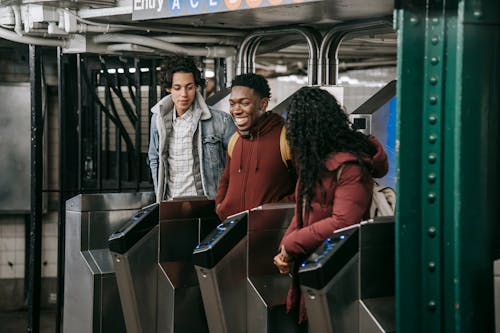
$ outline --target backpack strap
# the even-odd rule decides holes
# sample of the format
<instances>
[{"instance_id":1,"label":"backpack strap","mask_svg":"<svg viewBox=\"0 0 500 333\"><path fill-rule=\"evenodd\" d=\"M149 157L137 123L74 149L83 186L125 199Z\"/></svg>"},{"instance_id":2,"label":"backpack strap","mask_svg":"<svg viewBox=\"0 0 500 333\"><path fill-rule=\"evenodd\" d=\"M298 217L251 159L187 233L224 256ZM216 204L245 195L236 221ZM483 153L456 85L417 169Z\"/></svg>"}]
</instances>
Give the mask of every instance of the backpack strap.
<instances>
[{"instance_id":1,"label":"backpack strap","mask_svg":"<svg viewBox=\"0 0 500 333\"><path fill-rule=\"evenodd\" d=\"M289 145L287 140L286 139L286 128L284 125L281 130L280 137L280 147L281 157L284 164L288 167L289 163L290 160L291 162L291 154Z\"/></svg>"},{"instance_id":2,"label":"backpack strap","mask_svg":"<svg viewBox=\"0 0 500 333\"><path fill-rule=\"evenodd\" d=\"M337 184L339 183L342 172L345 165L343 164L338 168L337 173Z\"/></svg>"},{"instance_id":3,"label":"backpack strap","mask_svg":"<svg viewBox=\"0 0 500 333\"><path fill-rule=\"evenodd\" d=\"M284 125L281 130L280 137L280 148L281 158L284 164L288 167L291 160L291 154L289 145L287 140L286 139L286 129ZM232 154L237 141L238 140L240 136L238 132L236 131L230 138L229 142L228 143L227 152L230 158L232 158Z\"/></svg>"},{"instance_id":4,"label":"backpack strap","mask_svg":"<svg viewBox=\"0 0 500 333\"><path fill-rule=\"evenodd\" d=\"M232 153L234 149L236 143L240 135L239 134L236 130L235 133L231 136L229 141L228 143L227 152L230 158L232 157Z\"/></svg>"}]
</instances>

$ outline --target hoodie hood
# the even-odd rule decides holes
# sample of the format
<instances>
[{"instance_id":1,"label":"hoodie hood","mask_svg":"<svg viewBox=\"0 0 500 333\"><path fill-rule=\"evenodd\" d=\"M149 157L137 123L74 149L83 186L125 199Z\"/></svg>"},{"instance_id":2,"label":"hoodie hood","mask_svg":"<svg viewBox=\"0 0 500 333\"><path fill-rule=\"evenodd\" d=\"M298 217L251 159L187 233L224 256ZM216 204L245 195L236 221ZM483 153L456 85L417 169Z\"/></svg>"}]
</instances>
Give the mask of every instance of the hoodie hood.
<instances>
[{"instance_id":1,"label":"hoodie hood","mask_svg":"<svg viewBox=\"0 0 500 333\"><path fill-rule=\"evenodd\" d=\"M249 130L245 131L241 131L237 128L238 133L243 137L248 138L252 138L264 135L270 131L276 126L280 125L281 127L284 123L284 119L279 115L270 111L267 111L259 117Z\"/></svg>"},{"instance_id":2,"label":"hoodie hood","mask_svg":"<svg viewBox=\"0 0 500 333\"><path fill-rule=\"evenodd\" d=\"M255 147L256 155L255 164L254 168L256 173L259 169L261 156L260 149L260 142L259 138L265 135L271 131L276 127L282 127L284 123L284 119L279 115L273 112L267 111L259 117L252 127L247 131L242 132L237 129L238 132L242 138L251 141L255 140ZM241 153L239 163L239 172L241 172L243 165L243 155ZM238 140L241 147L240 149L243 151L243 140Z\"/></svg>"},{"instance_id":3,"label":"hoodie hood","mask_svg":"<svg viewBox=\"0 0 500 333\"><path fill-rule=\"evenodd\" d=\"M376 153L371 157L367 155L362 155L362 160L372 167L372 177L378 178L383 177L388 171L388 159L385 151L383 147L379 141L375 137L371 136L369 138L370 142L375 145L376 149ZM330 155L325 162L326 169L330 171L334 171L339 168L342 164L349 163L357 163L358 160L356 156L351 153L347 152L341 152Z\"/></svg>"}]
</instances>

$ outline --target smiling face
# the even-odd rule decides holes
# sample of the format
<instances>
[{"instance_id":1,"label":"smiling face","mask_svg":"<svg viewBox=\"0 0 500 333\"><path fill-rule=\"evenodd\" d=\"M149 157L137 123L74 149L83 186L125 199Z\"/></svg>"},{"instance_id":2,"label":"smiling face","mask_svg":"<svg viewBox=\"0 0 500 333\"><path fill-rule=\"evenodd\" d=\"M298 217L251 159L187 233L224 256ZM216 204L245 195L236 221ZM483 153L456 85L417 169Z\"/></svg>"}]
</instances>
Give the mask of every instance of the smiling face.
<instances>
[{"instance_id":1,"label":"smiling face","mask_svg":"<svg viewBox=\"0 0 500 333\"><path fill-rule=\"evenodd\" d=\"M192 73L177 72L172 75L172 87L168 90L171 94L172 99L175 106L177 116L181 116L190 108L194 101L196 94L197 85L196 85L194 77Z\"/></svg>"},{"instance_id":2,"label":"smiling face","mask_svg":"<svg viewBox=\"0 0 500 333\"><path fill-rule=\"evenodd\" d=\"M255 93L254 89L243 86L232 86L229 102L230 104L230 112L234 120L235 124L240 131L246 131L250 129L255 122L266 110L268 103L268 98L261 98Z\"/></svg>"}]
</instances>

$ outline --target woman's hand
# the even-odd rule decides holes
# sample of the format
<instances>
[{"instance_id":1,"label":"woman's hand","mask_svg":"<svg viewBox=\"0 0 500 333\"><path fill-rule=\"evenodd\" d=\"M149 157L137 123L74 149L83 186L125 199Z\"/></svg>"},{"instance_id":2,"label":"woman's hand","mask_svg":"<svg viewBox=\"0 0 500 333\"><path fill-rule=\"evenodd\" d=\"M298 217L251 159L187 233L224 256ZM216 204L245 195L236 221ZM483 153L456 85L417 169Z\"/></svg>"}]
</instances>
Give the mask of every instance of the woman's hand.
<instances>
[{"instance_id":1,"label":"woman's hand","mask_svg":"<svg viewBox=\"0 0 500 333\"><path fill-rule=\"evenodd\" d=\"M281 274L289 274L291 271L291 267L293 263L293 262L290 261L290 258L287 253L284 247L282 245L281 252L274 257L273 261L274 265L278 268Z\"/></svg>"}]
</instances>

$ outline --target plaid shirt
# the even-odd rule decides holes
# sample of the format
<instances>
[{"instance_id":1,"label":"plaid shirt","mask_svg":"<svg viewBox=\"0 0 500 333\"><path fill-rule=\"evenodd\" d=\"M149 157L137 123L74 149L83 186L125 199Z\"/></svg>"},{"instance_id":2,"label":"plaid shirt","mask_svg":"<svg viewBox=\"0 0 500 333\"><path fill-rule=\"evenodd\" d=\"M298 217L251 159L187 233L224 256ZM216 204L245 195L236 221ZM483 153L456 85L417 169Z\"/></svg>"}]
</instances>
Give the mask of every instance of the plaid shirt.
<instances>
[{"instance_id":1,"label":"plaid shirt","mask_svg":"<svg viewBox=\"0 0 500 333\"><path fill-rule=\"evenodd\" d=\"M178 118L175 109L173 113L173 129L170 136L169 141L168 172L168 191L167 198L170 199L181 196L196 196L197 194L193 173L193 147L192 142L194 133L192 125L193 112L191 108Z\"/></svg>"}]
</instances>

